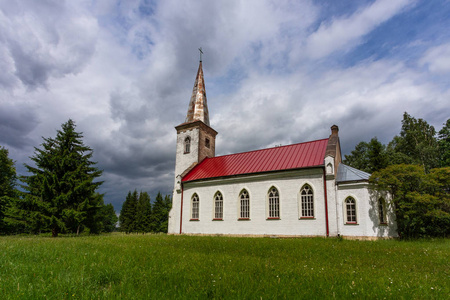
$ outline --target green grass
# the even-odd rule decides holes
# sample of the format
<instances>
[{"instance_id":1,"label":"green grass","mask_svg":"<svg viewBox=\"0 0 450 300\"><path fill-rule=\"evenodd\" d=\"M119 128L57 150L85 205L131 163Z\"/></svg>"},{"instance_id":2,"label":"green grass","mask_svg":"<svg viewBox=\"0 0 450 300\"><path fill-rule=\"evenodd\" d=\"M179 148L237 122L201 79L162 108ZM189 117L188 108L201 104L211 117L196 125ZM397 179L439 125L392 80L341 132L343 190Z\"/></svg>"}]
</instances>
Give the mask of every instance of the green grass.
<instances>
[{"instance_id":1,"label":"green grass","mask_svg":"<svg viewBox=\"0 0 450 300\"><path fill-rule=\"evenodd\" d=\"M207 298L248 299L351 298L404 299L425 298L448 299L450 295L450 240L397 241L393 240L367 241L357 241L317 238L291 239L213 237L152 235L115 235L52 238L48 237L0 237L0 293L2 299L88 299L105 298L128 299Z\"/></svg>"}]
</instances>

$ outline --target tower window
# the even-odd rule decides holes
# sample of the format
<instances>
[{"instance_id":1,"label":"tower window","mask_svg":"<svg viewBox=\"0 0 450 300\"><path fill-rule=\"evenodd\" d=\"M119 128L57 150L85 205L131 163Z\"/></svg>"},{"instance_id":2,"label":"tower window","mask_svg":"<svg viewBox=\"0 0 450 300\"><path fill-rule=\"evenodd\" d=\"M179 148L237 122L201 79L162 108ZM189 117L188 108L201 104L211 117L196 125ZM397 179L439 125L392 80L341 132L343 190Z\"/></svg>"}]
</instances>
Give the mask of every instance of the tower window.
<instances>
[{"instance_id":1,"label":"tower window","mask_svg":"<svg viewBox=\"0 0 450 300\"><path fill-rule=\"evenodd\" d=\"M190 153L190 146L191 142L190 137L186 137L184 143L184 152L185 154Z\"/></svg>"},{"instance_id":2,"label":"tower window","mask_svg":"<svg viewBox=\"0 0 450 300\"><path fill-rule=\"evenodd\" d=\"M205 146L208 148L210 148L210 142L209 138L206 138L205 141Z\"/></svg>"}]
</instances>

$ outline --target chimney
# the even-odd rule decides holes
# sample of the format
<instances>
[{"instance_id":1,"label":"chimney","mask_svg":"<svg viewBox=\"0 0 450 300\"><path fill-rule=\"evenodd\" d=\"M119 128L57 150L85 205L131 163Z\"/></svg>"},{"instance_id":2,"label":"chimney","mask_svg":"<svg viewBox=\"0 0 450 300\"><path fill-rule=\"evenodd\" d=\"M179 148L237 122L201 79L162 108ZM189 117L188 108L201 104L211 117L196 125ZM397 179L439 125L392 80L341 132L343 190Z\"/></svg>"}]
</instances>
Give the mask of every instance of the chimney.
<instances>
[{"instance_id":1,"label":"chimney","mask_svg":"<svg viewBox=\"0 0 450 300\"><path fill-rule=\"evenodd\" d=\"M333 125L332 127L331 125L331 135L335 135L338 136L339 128L337 125Z\"/></svg>"}]
</instances>

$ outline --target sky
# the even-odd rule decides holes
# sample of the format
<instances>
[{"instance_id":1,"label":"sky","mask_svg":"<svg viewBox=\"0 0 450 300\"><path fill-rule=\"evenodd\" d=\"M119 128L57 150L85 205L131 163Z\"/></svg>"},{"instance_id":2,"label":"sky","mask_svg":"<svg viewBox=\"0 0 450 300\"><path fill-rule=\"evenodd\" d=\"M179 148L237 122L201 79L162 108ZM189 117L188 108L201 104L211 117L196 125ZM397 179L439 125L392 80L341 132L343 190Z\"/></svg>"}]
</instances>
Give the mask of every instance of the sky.
<instances>
[{"instance_id":1,"label":"sky","mask_svg":"<svg viewBox=\"0 0 450 300\"><path fill-rule=\"evenodd\" d=\"M422 118L439 130L450 115L450 0L370 0L320 1L248 0L244 1L178 0L150 1L78 0L0 0L0 145L8 149L20 175L26 175L23 164L32 164L30 158L46 137L55 137L62 124L71 119L75 121L77 131L82 132L84 143L93 149L97 167L103 170L101 192L106 203L112 203L118 213L129 190L148 191L154 200L157 191L170 195L173 189L176 141L176 126L184 122L199 62L199 46L203 49L203 65L211 126L219 133L216 140L216 155L220 155L327 138L333 124L338 125L342 151L348 155L360 141L368 141L375 136L386 145L400 130L404 111L416 118Z\"/></svg>"}]
</instances>

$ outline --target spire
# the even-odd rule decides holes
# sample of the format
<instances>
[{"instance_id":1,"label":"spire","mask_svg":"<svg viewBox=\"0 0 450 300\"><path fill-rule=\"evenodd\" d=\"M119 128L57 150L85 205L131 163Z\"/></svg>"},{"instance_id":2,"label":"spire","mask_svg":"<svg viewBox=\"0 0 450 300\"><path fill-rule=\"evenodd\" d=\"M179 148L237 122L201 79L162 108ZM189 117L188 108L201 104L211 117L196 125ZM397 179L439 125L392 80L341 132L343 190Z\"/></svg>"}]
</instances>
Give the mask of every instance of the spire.
<instances>
[{"instance_id":1,"label":"spire","mask_svg":"<svg viewBox=\"0 0 450 300\"><path fill-rule=\"evenodd\" d=\"M209 126L209 115L208 111L206 94L205 85L202 67L202 62L200 59L199 67L196 78L193 90L188 109L186 120L187 123L199 120Z\"/></svg>"}]
</instances>

